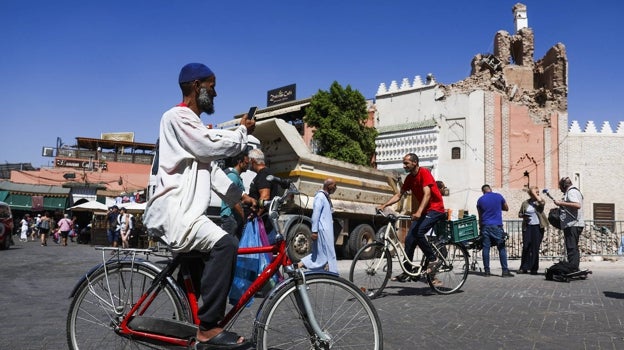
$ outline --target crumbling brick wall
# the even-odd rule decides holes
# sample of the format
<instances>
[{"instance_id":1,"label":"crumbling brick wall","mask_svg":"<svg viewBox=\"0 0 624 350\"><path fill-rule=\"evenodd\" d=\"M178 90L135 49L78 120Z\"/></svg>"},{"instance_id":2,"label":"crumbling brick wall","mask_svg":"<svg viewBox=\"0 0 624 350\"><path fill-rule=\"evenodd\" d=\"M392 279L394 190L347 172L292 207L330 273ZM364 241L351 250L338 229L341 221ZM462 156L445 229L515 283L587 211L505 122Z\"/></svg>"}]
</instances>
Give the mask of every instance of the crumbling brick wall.
<instances>
[{"instance_id":1,"label":"crumbling brick wall","mask_svg":"<svg viewBox=\"0 0 624 350\"><path fill-rule=\"evenodd\" d=\"M533 61L534 51L534 36L533 31L529 28L522 28L516 35L511 35L507 32L503 30L497 32L494 39L494 55L505 65L514 64L520 66L525 66L532 67L534 63Z\"/></svg>"},{"instance_id":2,"label":"crumbling brick wall","mask_svg":"<svg viewBox=\"0 0 624 350\"><path fill-rule=\"evenodd\" d=\"M567 111L567 68L568 63L564 44L558 43L549 50L544 57L537 61L533 62L534 50L534 36L531 28L522 28L515 35L511 35L505 31L498 31L494 38L494 54L476 54L471 62L471 75L463 80L447 86L441 86L445 91L445 95L449 95L455 92L466 93L479 89L502 92L510 101L519 103L528 107L534 122L550 125L549 114L553 111Z\"/></svg>"}]
</instances>

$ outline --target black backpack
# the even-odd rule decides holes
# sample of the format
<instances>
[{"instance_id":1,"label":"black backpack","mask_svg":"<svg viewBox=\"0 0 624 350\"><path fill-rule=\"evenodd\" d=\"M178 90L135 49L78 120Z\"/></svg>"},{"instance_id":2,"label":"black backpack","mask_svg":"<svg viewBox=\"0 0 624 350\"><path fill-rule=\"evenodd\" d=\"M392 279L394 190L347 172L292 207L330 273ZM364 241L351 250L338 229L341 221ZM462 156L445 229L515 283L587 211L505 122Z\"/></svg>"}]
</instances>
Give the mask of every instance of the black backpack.
<instances>
[{"instance_id":1,"label":"black backpack","mask_svg":"<svg viewBox=\"0 0 624 350\"><path fill-rule=\"evenodd\" d=\"M568 262L562 261L557 263L546 269L545 278L549 280L561 282L569 282L572 277L570 275L580 270L570 263Z\"/></svg>"},{"instance_id":2,"label":"black backpack","mask_svg":"<svg viewBox=\"0 0 624 350\"><path fill-rule=\"evenodd\" d=\"M560 209L561 208L558 207L550 209L550 210L548 214L548 220L551 225L555 228L557 229L561 229Z\"/></svg>"}]
</instances>

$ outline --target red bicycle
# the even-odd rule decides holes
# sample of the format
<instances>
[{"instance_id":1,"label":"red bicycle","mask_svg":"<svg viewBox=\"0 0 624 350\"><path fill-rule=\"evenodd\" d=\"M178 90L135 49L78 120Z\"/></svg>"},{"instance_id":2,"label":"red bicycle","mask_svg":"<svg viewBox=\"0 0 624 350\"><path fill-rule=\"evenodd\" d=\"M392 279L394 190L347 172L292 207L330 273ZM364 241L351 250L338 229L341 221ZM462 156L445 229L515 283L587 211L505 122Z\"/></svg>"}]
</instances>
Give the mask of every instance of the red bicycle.
<instances>
[{"instance_id":1,"label":"red bicycle","mask_svg":"<svg viewBox=\"0 0 624 350\"><path fill-rule=\"evenodd\" d=\"M149 249L125 249L98 247L102 252L103 262L86 273L71 293L72 300L67 319L67 338L70 349L161 349L166 348L195 349L195 337L199 321L197 315L198 305L193 284L185 262L197 254L192 252L168 257L165 266L161 267L148 259L152 256L159 256L159 252ZM274 258L226 315L220 326L229 330L249 301L280 269L287 277L273 288L261 303L252 326L252 343L259 349L383 349L383 340L381 324L375 308L367 297L350 282L332 273L310 273L298 268L287 255L287 242L280 229L279 210L286 201L299 193L292 182L282 197L274 197L269 206L269 216L278 232L273 246L240 248L237 254L271 253ZM176 271L181 271L185 288L181 288L173 276ZM110 250L116 252L111 258Z\"/></svg>"}]
</instances>

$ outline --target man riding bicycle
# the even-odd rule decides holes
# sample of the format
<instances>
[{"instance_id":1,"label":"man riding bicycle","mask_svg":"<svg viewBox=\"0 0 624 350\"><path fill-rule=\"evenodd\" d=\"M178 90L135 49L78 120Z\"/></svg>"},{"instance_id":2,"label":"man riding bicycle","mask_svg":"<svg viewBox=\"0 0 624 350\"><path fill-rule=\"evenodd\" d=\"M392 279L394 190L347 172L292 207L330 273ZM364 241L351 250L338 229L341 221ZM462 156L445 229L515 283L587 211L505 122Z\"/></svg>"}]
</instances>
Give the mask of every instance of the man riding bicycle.
<instances>
[{"instance_id":1,"label":"man riding bicycle","mask_svg":"<svg viewBox=\"0 0 624 350\"><path fill-rule=\"evenodd\" d=\"M405 249L408 260L405 264L406 270L412 270L409 264L413 259L416 245L418 245L429 262L427 266L427 273L431 274L436 272L442 260L437 259L433 250L425 235L438 221L444 219L445 213L443 199L435 180L429 170L419 166L419 159L417 155L413 153L409 153L403 157L403 167L408 174L399 192L396 194L384 204L378 208L382 210L400 200L406 192L411 191L412 196L417 202L411 214L412 219L412 223L408 233L405 239ZM411 278L407 273L402 273L392 279L401 282L405 282Z\"/></svg>"},{"instance_id":2,"label":"man riding bicycle","mask_svg":"<svg viewBox=\"0 0 624 350\"><path fill-rule=\"evenodd\" d=\"M213 100L216 96L216 75L205 64L191 63L184 66L179 75L179 85L183 95L183 101L163 114L161 118L157 157L154 161L156 187L147 205L143 220L151 235L159 238L169 245L176 254L195 250L202 253L204 265L200 285L202 305L197 312L200 322L196 337L198 344L203 348L233 349L248 347L249 343L235 333L223 330L218 325L224 316L228 294L232 280L237 257L238 239L233 235L228 234L213 222L204 214L209 204L212 190L231 207L240 201L255 208L256 200L243 193L216 164L216 160L238 154L246 149L249 134L255 129L255 121L243 116L238 127L232 130L209 129L200 119L201 113L214 114Z\"/></svg>"}]
</instances>

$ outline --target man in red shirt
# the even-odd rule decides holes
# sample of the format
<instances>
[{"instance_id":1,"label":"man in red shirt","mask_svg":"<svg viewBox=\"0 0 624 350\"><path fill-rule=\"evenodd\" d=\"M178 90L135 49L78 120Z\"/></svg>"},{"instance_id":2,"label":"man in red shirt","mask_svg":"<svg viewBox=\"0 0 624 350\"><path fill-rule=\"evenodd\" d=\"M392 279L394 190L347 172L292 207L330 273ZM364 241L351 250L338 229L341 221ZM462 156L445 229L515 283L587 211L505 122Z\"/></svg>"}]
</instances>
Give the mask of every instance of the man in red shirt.
<instances>
[{"instance_id":1,"label":"man in red shirt","mask_svg":"<svg viewBox=\"0 0 624 350\"><path fill-rule=\"evenodd\" d=\"M428 273L435 273L441 262L436 257L432 248L425 235L437 222L445 217L445 211L442 196L434 178L429 170L419 166L419 159L417 155L413 153L409 153L403 157L403 167L408 174L399 192L384 204L378 208L382 210L391 205L399 201L406 192L411 191L412 196L414 196L418 203L417 208L413 208L412 216L412 224L405 239L406 256L412 262L416 245L418 245L429 261L428 267ZM394 279L403 283L409 279L409 275L403 273ZM406 267L408 270L412 268L408 265Z\"/></svg>"}]
</instances>

